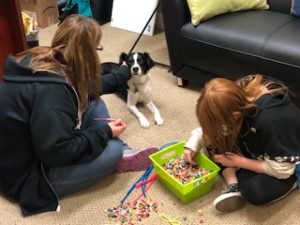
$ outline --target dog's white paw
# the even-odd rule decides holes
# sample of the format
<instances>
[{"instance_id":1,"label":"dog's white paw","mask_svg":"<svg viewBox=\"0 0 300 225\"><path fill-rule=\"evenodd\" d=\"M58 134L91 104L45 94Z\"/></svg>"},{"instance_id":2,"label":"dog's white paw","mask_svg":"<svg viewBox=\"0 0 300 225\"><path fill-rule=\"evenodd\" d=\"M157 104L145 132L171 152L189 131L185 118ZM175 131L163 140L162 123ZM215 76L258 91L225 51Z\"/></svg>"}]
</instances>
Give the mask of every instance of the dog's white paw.
<instances>
[{"instance_id":1,"label":"dog's white paw","mask_svg":"<svg viewBox=\"0 0 300 225\"><path fill-rule=\"evenodd\" d=\"M149 128L150 127L150 123L146 118L142 118L141 120L140 118L140 125L145 128Z\"/></svg>"},{"instance_id":2,"label":"dog's white paw","mask_svg":"<svg viewBox=\"0 0 300 225\"><path fill-rule=\"evenodd\" d=\"M155 124L159 126L163 125L164 120L162 120L164 119L160 117L155 119Z\"/></svg>"}]
</instances>

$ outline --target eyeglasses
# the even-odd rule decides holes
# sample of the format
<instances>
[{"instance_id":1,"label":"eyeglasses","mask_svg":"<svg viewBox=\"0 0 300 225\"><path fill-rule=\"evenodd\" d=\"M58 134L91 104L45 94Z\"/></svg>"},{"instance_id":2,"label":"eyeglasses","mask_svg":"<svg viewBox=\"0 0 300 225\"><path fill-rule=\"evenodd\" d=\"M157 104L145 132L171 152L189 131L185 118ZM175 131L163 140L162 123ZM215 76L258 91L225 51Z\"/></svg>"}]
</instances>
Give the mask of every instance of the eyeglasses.
<instances>
[{"instance_id":1,"label":"eyeglasses","mask_svg":"<svg viewBox=\"0 0 300 225\"><path fill-rule=\"evenodd\" d=\"M104 49L102 45L100 45L95 49L101 51Z\"/></svg>"}]
</instances>

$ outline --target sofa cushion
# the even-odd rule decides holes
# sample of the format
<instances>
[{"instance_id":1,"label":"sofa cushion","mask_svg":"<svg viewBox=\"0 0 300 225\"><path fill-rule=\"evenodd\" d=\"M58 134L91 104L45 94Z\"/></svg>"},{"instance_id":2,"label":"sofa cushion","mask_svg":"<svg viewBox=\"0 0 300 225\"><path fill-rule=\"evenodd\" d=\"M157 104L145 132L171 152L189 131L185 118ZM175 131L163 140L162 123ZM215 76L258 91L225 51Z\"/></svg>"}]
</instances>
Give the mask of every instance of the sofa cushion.
<instances>
[{"instance_id":1,"label":"sofa cushion","mask_svg":"<svg viewBox=\"0 0 300 225\"><path fill-rule=\"evenodd\" d=\"M300 23L293 22L297 19L288 15L271 11L251 10L252 11L239 12L222 15L203 22L197 28L190 23L183 26L181 32L181 40L183 53L184 63L193 67L202 69L213 74L221 75L238 76L241 74L254 73L260 71L264 60L282 61L288 63L297 64L297 58L300 59L300 52L292 49L300 49L300 42L296 40L300 35ZM195 49L201 49L201 51L195 51ZM288 35L291 33L295 34L292 36ZM293 32L289 31L294 28Z\"/></svg>"},{"instance_id":2,"label":"sofa cushion","mask_svg":"<svg viewBox=\"0 0 300 225\"><path fill-rule=\"evenodd\" d=\"M299 52L300 44L299 40L300 34L300 22L298 18L291 17L291 20L272 33L266 42L262 49L261 54L263 57L267 58L291 65L300 67L300 50Z\"/></svg>"},{"instance_id":3,"label":"sofa cushion","mask_svg":"<svg viewBox=\"0 0 300 225\"><path fill-rule=\"evenodd\" d=\"M292 19L291 21L283 26L271 35L262 50L261 57L262 57L261 70L264 74L268 74L278 78L287 84L288 84L290 89L300 97L300 92L299 88L300 84L299 74L300 66L300 54L299 50L300 46L299 40L300 32L300 27L299 18L295 17L291 17Z\"/></svg>"},{"instance_id":4,"label":"sofa cushion","mask_svg":"<svg viewBox=\"0 0 300 225\"><path fill-rule=\"evenodd\" d=\"M211 18L217 15L225 13L245 10L254 9L268 9L269 5L267 4L267 0L212 0L187 0L191 15L192 23L197 26L200 22Z\"/></svg>"}]
</instances>

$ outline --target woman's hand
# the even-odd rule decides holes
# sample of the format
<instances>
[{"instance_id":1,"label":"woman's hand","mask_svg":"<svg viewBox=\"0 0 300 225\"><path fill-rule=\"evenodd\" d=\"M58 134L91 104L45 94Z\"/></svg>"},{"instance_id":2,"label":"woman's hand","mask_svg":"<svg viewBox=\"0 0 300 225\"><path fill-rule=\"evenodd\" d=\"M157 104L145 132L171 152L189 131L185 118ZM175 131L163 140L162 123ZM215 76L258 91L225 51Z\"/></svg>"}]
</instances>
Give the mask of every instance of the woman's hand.
<instances>
[{"instance_id":1,"label":"woman's hand","mask_svg":"<svg viewBox=\"0 0 300 225\"><path fill-rule=\"evenodd\" d=\"M119 137L127 127L127 126L124 121L120 120L122 119L118 119L114 121L107 124L110 126L110 127L112 131L112 136L115 137Z\"/></svg>"},{"instance_id":2,"label":"woman's hand","mask_svg":"<svg viewBox=\"0 0 300 225\"><path fill-rule=\"evenodd\" d=\"M212 158L214 161L219 163L226 167L240 167L240 164L242 160L244 157L240 155L233 153L231 153L227 152L229 153L219 154L214 154L212 157Z\"/></svg>"},{"instance_id":3,"label":"woman's hand","mask_svg":"<svg viewBox=\"0 0 300 225\"><path fill-rule=\"evenodd\" d=\"M196 164L193 160L193 158L195 155L195 151L192 150L188 148L184 148L184 160L189 163Z\"/></svg>"}]
</instances>

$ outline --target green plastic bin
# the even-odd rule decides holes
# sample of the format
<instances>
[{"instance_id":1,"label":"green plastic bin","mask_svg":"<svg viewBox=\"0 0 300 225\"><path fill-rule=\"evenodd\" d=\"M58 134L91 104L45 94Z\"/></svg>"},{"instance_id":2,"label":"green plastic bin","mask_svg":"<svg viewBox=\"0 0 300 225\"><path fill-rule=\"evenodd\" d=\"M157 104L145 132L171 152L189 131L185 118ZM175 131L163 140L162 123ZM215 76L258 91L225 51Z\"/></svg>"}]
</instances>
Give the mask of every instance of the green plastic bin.
<instances>
[{"instance_id":1,"label":"green plastic bin","mask_svg":"<svg viewBox=\"0 0 300 225\"><path fill-rule=\"evenodd\" d=\"M162 166L171 159L177 156L182 156L183 154L185 142L182 141L167 147L149 156L151 160L158 177L158 180L172 192L181 202L186 203L194 200L198 198L211 191L216 177L220 169L220 168L203 153L199 153L194 157L194 161L201 167L211 171L210 173L186 184L182 184L181 182L171 175L164 170Z\"/></svg>"}]
</instances>

